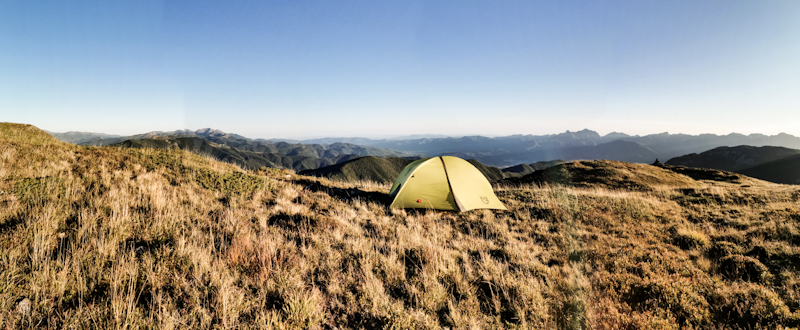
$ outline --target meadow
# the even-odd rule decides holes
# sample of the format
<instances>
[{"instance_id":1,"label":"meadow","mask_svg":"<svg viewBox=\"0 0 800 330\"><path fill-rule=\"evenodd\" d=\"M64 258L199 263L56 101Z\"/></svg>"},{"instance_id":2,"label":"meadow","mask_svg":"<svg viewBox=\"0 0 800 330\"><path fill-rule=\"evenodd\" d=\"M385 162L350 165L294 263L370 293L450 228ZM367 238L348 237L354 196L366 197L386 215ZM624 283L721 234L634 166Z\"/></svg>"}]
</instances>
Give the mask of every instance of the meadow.
<instances>
[{"instance_id":1,"label":"meadow","mask_svg":"<svg viewBox=\"0 0 800 330\"><path fill-rule=\"evenodd\" d=\"M336 182L277 169L251 171L183 151L79 146L59 142L34 126L0 123L0 328L9 329L182 329L186 328L331 329L775 329L800 327L800 186L775 184L740 176L719 180L715 173L618 162L573 162L571 169L589 168L593 178L575 179L570 171L553 172L564 180L495 185L495 191L509 211L480 210L462 213L387 208L388 185L371 182Z\"/></svg>"}]
</instances>

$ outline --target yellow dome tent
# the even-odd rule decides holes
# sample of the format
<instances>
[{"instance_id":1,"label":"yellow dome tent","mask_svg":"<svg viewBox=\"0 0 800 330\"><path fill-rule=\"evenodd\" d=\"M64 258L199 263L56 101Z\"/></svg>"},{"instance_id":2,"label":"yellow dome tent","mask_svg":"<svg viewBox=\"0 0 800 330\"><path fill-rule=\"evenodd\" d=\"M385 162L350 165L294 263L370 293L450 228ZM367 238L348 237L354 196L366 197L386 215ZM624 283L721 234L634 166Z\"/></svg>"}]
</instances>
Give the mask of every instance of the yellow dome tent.
<instances>
[{"instance_id":1,"label":"yellow dome tent","mask_svg":"<svg viewBox=\"0 0 800 330\"><path fill-rule=\"evenodd\" d=\"M495 195L490 184L484 175L470 163L460 158L449 156L444 156L417 160L411 163L402 170L395 181L390 191L393 200L390 207L403 208L419 208L466 211L476 209L495 209L506 210L506 208Z\"/></svg>"}]
</instances>

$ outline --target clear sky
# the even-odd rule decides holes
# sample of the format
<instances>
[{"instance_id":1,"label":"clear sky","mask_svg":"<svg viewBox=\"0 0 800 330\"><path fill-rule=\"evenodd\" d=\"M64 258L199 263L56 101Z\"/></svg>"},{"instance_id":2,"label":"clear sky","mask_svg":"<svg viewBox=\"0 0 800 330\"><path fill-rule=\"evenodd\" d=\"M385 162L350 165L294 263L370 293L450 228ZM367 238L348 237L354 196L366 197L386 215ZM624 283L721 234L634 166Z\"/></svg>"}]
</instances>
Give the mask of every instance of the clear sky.
<instances>
[{"instance_id":1,"label":"clear sky","mask_svg":"<svg viewBox=\"0 0 800 330\"><path fill-rule=\"evenodd\" d=\"M214 128L255 138L346 136L381 137L414 134L482 135L545 134L588 128L603 134L616 131L639 135L654 133L787 133L800 136L800 1L705 0L701 1L467 1L22 1L0 0L0 121L28 123L53 132L82 131L129 134L160 130Z\"/></svg>"}]
</instances>

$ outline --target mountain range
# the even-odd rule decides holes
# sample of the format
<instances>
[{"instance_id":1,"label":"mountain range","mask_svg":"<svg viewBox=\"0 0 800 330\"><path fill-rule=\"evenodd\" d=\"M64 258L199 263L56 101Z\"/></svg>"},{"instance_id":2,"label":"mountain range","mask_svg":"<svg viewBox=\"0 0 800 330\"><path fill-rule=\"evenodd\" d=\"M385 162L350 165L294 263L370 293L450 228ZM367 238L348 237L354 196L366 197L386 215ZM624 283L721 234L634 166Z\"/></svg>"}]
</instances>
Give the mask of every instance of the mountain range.
<instances>
[{"instance_id":1,"label":"mountain range","mask_svg":"<svg viewBox=\"0 0 800 330\"><path fill-rule=\"evenodd\" d=\"M206 128L194 131L182 130L164 132L157 131L130 136L115 136L92 133L50 133L55 137L67 142L67 138L80 141L76 144L91 146L107 146L141 148L182 149L252 169L263 167L289 168L298 171L318 168L365 156L392 157L403 157L414 156L410 153L367 146L361 146L348 143L334 143L326 145L279 142L260 139L256 140L210 128Z\"/></svg>"},{"instance_id":2,"label":"mountain range","mask_svg":"<svg viewBox=\"0 0 800 330\"><path fill-rule=\"evenodd\" d=\"M159 131L125 137L98 133L67 132L50 134L63 141L95 146L114 145L121 147L142 147L186 149L250 168L267 167L291 168L297 171L311 170L333 165L365 156L410 158L450 155L472 160L493 181L511 177L520 177L534 172L536 164L544 168L566 161L603 159L637 163L651 163L657 159L669 159L668 164L710 168L747 174L775 182L798 183L799 178L793 174L794 162L786 157L800 153L800 138L787 134L770 135L754 134L746 135L733 133L726 135L705 134L695 135L665 133L637 136L616 132L602 135L587 129L581 131L547 135L513 135L501 137L466 136L457 138L436 136L388 139L350 138L331 138L295 141L252 139L236 134L206 128L194 131L182 130L163 132ZM559 162L547 164L557 158ZM781 160L774 165L765 164Z\"/></svg>"},{"instance_id":3,"label":"mountain range","mask_svg":"<svg viewBox=\"0 0 800 330\"><path fill-rule=\"evenodd\" d=\"M577 160L606 159L642 163L652 163L656 158L669 159L687 154L703 152L717 147L742 145L759 146L779 146L800 149L800 138L784 133L773 135L754 134L746 135L735 133L726 135L704 134L696 135L663 133L641 136L615 132L604 135L585 129L580 131L546 135L514 135L499 137L467 136L457 138L453 137L442 137L398 140L390 139L346 138L332 138L298 141L302 143L315 143L323 141L327 143L344 142L408 152L424 156L451 155L467 159L472 158L490 166L504 167L557 159Z\"/></svg>"},{"instance_id":4,"label":"mountain range","mask_svg":"<svg viewBox=\"0 0 800 330\"><path fill-rule=\"evenodd\" d=\"M103 133L80 132L76 131L72 131L61 133L46 131L44 131L59 140L63 142L71 143L76 144L81 144L93 141L105 139L115 139L121 137L120 135L107 134Z\"/></svg>"},{"instance_id":5,"label":"mountain range","mask_svg":"<svg viewBox=\"0 0 800 330\"><path fill-rule=\"evenodd\" d=\"M300 170L327 166L362 156L354 154L343 154L339 155L329 154L324 157L314 157L298 155L290 156L276 152L264 152L250 151L219 144L194 136L184 137L159 137L137 140L128 140L110 145L111 147L134 148L175 149L185 150L200 155L209 157L221 161L234 164L247 169L257 169L262 167L277 168L288 168Z\"/></svg>"}]
</instances>

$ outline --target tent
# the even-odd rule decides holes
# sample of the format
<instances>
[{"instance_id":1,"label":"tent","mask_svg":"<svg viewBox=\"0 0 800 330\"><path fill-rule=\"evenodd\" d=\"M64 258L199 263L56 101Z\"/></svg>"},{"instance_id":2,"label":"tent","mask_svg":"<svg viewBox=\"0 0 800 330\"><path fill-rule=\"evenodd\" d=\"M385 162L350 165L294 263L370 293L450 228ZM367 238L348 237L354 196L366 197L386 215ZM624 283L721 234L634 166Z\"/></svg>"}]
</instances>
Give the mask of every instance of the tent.
<instances>
[{"instance_id":1,"label":"tent","mask_svg":"<svg viewBox=\"0 0 800 330\"><path fill-rule=\"evenodd\" d=\"M390 191L390 195L393 199L390 207L403 208L419 208L466 211L476 209L495 209L506 210L506 208L495 195L490 184L484 175L470 163L460 158L449 156L443 156L417 160L411 163L402 170L395 181Z\"/></svg>"}]
</instances>

